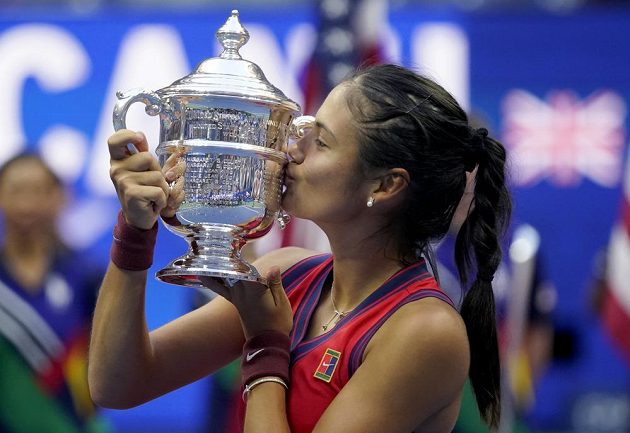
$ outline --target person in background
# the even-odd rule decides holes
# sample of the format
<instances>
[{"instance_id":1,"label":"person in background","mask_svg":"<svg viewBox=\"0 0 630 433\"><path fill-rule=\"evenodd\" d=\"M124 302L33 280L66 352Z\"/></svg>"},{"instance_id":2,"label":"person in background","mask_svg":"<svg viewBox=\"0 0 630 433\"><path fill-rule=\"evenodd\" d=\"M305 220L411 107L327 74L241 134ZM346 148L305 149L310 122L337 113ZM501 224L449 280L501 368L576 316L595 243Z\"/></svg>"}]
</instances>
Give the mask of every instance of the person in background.
<instances>
[{"instance_id":1,"label":"person in background","mask_svg":"<svg viewBox=\"0 0 630 433\"><path fill-rule=\"evenodd\" d=\"M65 246L58 236L56 228L57 219L64 205L64 185L38 155L22 153L7 161L0 169L0 211L3 217L2 238L0 249L0 432L5 433L103 433L111 430L97 414L90 398L87 383L87 346L91 316L102 272Z\"/></svg>"},{"instance_id":2,"label":"person in background","mask_svg":"<svg viewBox=\"0 0 630 433\"><path fill-rule=\"evenodd\" d=\"M290 148L282 206L291 215L315 221L329 237L332 253L323 255L297 248L275 250L253 263L268 283L240 282L226 286L209 277L203 282L221 297L149 333L143 310L148 269L151 265L159 215L172 217L183 197L176 181L183 173L175 161L162 167L149 152L144 134L122 129L109 138L110 174L121 203L110 262L97 300L90 349L89 379L92 396L100 406L131 408L210 374L240 357L243 389L244 433L268 432L450 433L457 417L463 385L469 376L482 414L488 425L497 426L500 418L500 373L491 282L501 259L500 242L512 205L505 181L506 149L483 129L472 128L465 113L450 94L433 81L397 65L381 65L359 71L332 90L320 108L309 133ZM474 276L459 313L431 275L431 242L445 235L466 186L466 173L477 167L474 207L459 233L459 268L466 275L467 264L474 264ZM132 143L141 151L130 155L127 144Z\"/></svg>"},{"instance_id":3,"label":"person in background","mask_svg":"<svg viewBox=\"0 0 630 433\"><path fill-rule=\"evenodd\" d=\"M523 417L533 403L536 382L542 375L552 358L554 333L552 316L557 296L554 284L546 277L538 234L534 227L518 222L513 222L505 239L503 251L503 259L496 273L492 283L497 309L497 323L502 361L502 400L502 422L498 433L521 433L529 431ZM460 280L455 257L457 235L473 206L474 186L476 169L467 175L466 189L455 213L447 236L435 245L439 283L442 288L458 305L466 291ZM460 411L454 433L489 433L490 429L483 421L476 404L471 386L468 382L465 388Z\"/></svg>"}]
</instances>

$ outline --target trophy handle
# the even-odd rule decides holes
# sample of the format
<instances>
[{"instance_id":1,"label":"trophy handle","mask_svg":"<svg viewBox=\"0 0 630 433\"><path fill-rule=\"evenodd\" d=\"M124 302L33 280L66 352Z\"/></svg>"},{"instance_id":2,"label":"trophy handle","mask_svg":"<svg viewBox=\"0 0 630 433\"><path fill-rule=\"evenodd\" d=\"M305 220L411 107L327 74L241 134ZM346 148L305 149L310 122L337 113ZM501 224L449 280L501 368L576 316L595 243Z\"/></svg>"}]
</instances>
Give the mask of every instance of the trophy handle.
<instances>
[{"instance_id":1,"label":"trophy handle","mask_svg":"<svg viewBox=\"0 0 630 433\"><path fill-rule=\"evenodd\" d=\"M289 133L292 139L299 139L305 136L306 130L312 128L315 124L315 117L308 115L304 115L294 118L290 126ZM277 219L280 229L284 230L290 221L291 219L290 215L286 213L282 208L278 213Z\"/></svg>"},{"instance_id":2,"label":"trophy handle","mask_svg":"<svg viewBox=\"0 0 630 433\"><path fill-rule=\"evenodd\" d=\"M116 93L118 100L115 105L113 113L113 122L115 130L126 129L126 115L129 108L134 102L143 102L146 106L145 110L148 115L155 116L162 112L166 111L165 105L160 97L154 92L141 89L132 89L124 92L120 91Z\"/></svg>"},{"instance_id":3,"label":"trophy handle","mask_svg":"<svg viewBox=\"0 0 630 433\"><path fill-rule=\"evenodd\" d=\"M290 126L290 133L291 137L297 139L302 138L306 134L306 130L312 128L315 123L315 117L308 115L304 115L298 117L293 120Z\"/></svg>"}]
</instances>

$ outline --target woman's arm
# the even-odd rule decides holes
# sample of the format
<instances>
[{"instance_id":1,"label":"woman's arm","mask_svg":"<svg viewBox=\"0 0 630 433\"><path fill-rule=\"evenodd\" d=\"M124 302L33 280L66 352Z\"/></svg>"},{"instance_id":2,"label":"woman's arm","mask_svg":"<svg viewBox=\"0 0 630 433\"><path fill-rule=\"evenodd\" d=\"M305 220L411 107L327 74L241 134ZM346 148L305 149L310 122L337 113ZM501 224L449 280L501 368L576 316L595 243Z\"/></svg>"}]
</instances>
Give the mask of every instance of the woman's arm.
<instances>
[{"instance_id":1,"label":"woman's arm","mask_svg":"<svg viewBox=\"0 0 630 433\"><path fill-rule=\"evenodd\" d=\"M243 335L238 315L234 307L224 300L219 299L155 331L149 336L145 318L145 291L147 271L122 269L112 261L109 266L100 289L94 316L90 347L88 376L91 394L96 403L105 406L121 408L134 406L206 375L237 357L243 342ZM141 230L152 230L160 213L169 209L173 198L165 178L169 173L163 173L156 159L147 152L148 147L144 135L121 129L108 140L111 159L110 174L121 203L126 226L142 234ZM131 142L141 151L131 156L125 147Z\"/></svg>"},{"instance_id":2,"label":"woman's arm","mask_svg":"<svg viewBox=\"0 0 630 433\"><path fill-rule=\"evenodd\" d=\"M231 288L226 288L222 294L233 302L240 314L244 332L249 340L245 348L251 347L249 342L265 340L270 343L270 330L274 343L269 346L263 345L266 352L256 355L257 352L264 352L257 346L242 353L244 366L242 373L246 377L259 377L259 373L253 376L249 374L260 369L255 364L266 358L263 362L269 374L264 374L265 378L271 377L274 381L264 382L255 386L251 391L246 393L246 413L244 423L244 432L289 433L285 403L286 397L285 387L276 380L288 372L289 352L289 342L288 337L293 325L293 320L291 307L281 282L280 273L304 258L317 254L317 252L300 248L290 247L270 252L254 262L255 267L268 279L268 288L255 284L238 284ZM277 374L274 374L273 362L278 362ZM248 386L257 381L244 379ZM277 353L284 353L279 358ZM275 356L270 354L275 350ZM271 358L272 369L269 363Z\"/></svg>"},{"instance_id":3,"label":"woman's arm","mask_svg":"<svg viewBox=\"0 0 630 433\"><path fill-rule=\"evenodd\" d=\"M89 358L89 381L92 398L98 405L114 408L128 408L138 405L206 376L239 356L244 339L238 315L234 307L222 298L217 298L211 302L165 325L149 334L144 313L144 303L146 271L138 272L123 271L110 263L100 291L94 316Z\"/></svg>"}]
</instances>

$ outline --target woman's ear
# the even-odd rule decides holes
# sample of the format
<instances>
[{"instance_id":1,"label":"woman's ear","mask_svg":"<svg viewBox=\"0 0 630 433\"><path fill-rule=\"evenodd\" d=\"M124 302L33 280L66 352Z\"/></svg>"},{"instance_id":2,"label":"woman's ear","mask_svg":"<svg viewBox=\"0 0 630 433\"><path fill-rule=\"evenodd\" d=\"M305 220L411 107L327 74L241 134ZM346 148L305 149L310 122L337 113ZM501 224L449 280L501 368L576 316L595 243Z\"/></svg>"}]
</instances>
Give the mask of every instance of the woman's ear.
<instances>
[{"instance_id":1,"label":"woman's ear","mask_svg":"<svg viewBox=\"0 0 630 433\"><path fill-rule=\"evenodd\" d=\"M372 195L375 202L380 203L389 202L393 200L398 204L398 201L403 199L403 194L410 182L410 177L408 171L402 168L395 168L390 170L380 178L380 183Z\"/></svg>"}]
</instances>

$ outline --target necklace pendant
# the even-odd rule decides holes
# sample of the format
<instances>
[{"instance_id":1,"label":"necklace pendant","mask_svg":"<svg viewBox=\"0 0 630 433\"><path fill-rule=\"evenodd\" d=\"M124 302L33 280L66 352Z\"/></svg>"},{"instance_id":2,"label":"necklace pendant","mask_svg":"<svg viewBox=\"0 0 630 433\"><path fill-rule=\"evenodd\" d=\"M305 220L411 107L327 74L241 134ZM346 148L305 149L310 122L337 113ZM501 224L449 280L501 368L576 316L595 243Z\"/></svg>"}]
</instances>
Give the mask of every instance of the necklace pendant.
<instances>
[{"instance_id":1,"label":"necklace pendant","mask_svg":"<svg viewBox=\"0 0 630 433\"><path fill-rule=\"evenodd\" d=\"M328 322L323 325L322 326L322 330L325 331L329 328L332 323L333 327L339 320L343 315L337 311L335 309L335 314L330 318Z\"/></svg>"}]
</instances>

